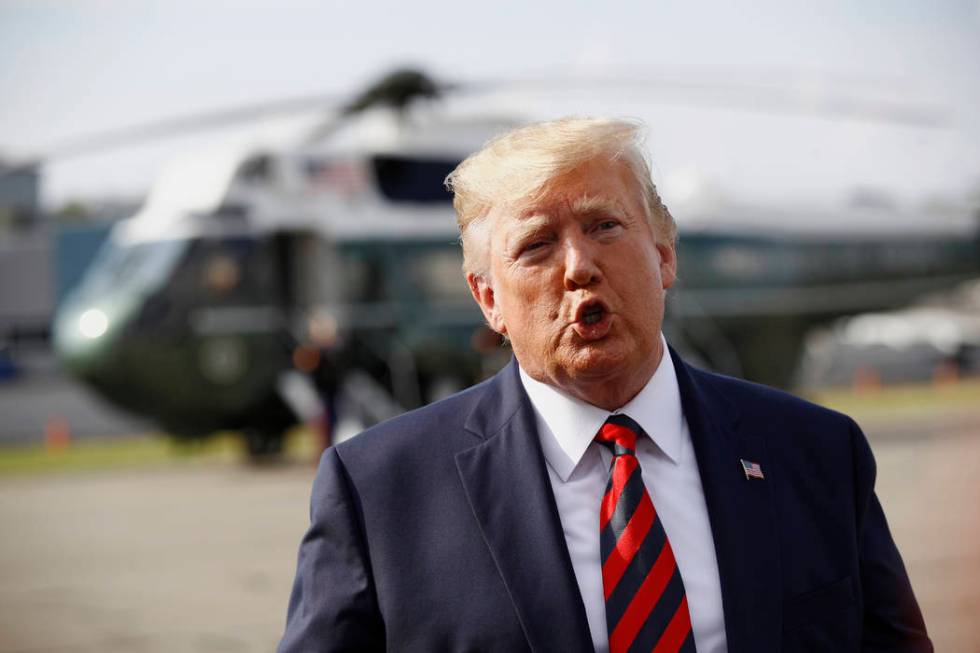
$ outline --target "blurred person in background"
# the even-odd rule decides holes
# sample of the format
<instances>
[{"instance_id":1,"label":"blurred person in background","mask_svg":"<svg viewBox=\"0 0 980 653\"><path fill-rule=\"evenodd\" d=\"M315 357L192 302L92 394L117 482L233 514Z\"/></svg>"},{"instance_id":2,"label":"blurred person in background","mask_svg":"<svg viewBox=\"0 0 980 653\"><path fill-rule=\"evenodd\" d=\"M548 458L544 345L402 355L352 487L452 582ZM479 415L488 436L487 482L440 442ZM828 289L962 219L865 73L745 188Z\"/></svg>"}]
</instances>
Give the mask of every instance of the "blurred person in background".
<instances>
[{"instance_id":1,"label":"blurred person in background","mask_svg":"<svg viewBox=\"0 0 980 653\"><path fill-rule=\"evenodd\" d=\"M566 119L523 127L497 138L462 163L447 180L455 195L469 287L492 329L509 338L515 359L494 378L447 399L391 420L325 452L313 486L310 528L303 540L281 650L540 651L932 651L921 614L874 489L875 464L866 438L851 419L776 390L694 369L682 360L661 335L666 293L676 278L676 225L651 181L636 123L610 119Z\"/></svg>"}]
</instances>

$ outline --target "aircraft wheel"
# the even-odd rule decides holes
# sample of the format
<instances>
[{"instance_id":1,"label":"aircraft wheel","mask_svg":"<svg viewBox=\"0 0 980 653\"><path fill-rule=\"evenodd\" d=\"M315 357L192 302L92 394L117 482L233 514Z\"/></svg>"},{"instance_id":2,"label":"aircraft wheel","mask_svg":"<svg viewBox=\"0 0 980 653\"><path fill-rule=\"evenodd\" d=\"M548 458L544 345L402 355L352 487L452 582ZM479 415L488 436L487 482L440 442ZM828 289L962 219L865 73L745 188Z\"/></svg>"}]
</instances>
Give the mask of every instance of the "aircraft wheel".
<instances>
[{"instance_id":1,"label":"aircraft wheel","mask_svg":"<svg viewBox=\"0 0 980 653\"><path fill-rule=\"evenodd\" d=\"M254 463L264 463L276 460L281 456L283 450L284 438L282 433L271 433L254 429L250 429L244 433L249 460Z\"/></svg>"}]
</instances>

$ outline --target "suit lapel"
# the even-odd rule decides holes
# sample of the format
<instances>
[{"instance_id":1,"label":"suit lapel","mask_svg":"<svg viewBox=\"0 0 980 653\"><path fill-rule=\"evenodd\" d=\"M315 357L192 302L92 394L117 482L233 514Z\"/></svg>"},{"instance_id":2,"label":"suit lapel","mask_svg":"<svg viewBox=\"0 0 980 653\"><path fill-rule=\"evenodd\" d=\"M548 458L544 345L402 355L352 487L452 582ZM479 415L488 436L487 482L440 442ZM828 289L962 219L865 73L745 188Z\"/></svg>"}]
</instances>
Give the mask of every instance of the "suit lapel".
<instances>
[{"instance_id":1,"label":"suit lapel","mask_svg":"<svg viewBox=\"0 0 980 653\"><path fill-rule=\"evenodd\" d=\"M706 500L719 568L729 653L753 653L779 650L781 639L781 596L778 541L774 520L772 468L767 457L764 438L757 433L741 433L738 429L738 412L732 403L713 388L708 374L689 368L671 349L679 384L684 412L690 431ZM746 479L739 459L760 463L766 480Z\"/></svg>"},{"instance_id":2,"label":"suit lapel","mask_svg":"<svg viewBox=\"0 0 980 653\"><path fill-rule=\"evenodd\" d=\"M456 455L457 467L469 501L484 538L507 589L532 650L593 651L584 607L575 578L539 442L533 410L521 386L516 363L512 363L498 375L467 422L466 428L484 440L480 444Z\"/></svg>"}]
</instances>

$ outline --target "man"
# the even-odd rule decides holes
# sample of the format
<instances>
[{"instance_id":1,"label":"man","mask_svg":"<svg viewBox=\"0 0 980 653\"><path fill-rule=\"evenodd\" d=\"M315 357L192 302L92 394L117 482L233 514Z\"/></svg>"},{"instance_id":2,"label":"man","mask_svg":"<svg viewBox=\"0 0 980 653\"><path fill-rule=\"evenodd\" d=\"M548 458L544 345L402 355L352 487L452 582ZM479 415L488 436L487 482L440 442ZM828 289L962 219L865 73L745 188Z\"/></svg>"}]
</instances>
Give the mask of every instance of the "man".
<instances>
[{"instance_id":1,"label":"man","mask_svg":"<svg viewBox=\"0 0 980 653\"><path fill-rule=\"evenodd\" d=\"M851 419L779 392L690 368L667 347L661 332L666 292L676 277L675 226L654 187L639 148L637 125L616 120L570 119L524 127L493 140L450 175L462 236L467 282L491 327L509 339L516 359L497 376L458 395L379 425L325 453L314 485L310 528L302 543L282 651L680 651L761 653L771 651L931 651L919 610L873 489L874 463L866 440Z\"/></svg>"}]
</instances>

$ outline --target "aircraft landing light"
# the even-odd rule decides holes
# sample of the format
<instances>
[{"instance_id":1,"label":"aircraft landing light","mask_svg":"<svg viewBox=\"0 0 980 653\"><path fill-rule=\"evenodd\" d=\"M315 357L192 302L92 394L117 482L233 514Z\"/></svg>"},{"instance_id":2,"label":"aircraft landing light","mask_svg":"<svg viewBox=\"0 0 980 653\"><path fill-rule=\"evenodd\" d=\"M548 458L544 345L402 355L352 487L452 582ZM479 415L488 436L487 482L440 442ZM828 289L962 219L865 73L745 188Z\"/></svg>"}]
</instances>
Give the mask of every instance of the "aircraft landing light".
<instances>
[{"instance_id":1,"label":"aircraft landing light","mask_svg":"<svg viewBox=\"0 0 980 653\"><path fill-rule=\"evenodd\" d=\"M94 339L103 335L108 330L108 319L104 312L98 309L89 309L82 313L79 319L79 329L83 336L87 338Z\"/></svg>"}]
</instances>

